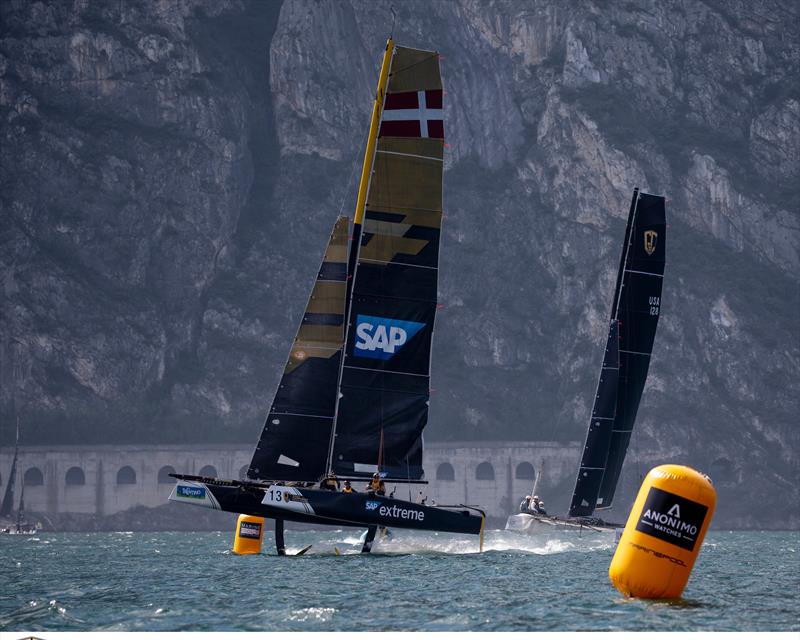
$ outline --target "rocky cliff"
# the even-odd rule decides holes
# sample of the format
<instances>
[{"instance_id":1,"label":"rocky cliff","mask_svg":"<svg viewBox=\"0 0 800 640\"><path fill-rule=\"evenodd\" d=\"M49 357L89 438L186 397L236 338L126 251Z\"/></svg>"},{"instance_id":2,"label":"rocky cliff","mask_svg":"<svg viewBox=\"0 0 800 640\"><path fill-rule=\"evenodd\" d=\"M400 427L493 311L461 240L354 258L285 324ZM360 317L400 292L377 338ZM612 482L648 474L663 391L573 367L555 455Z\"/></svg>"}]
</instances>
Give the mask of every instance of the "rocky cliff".
<instances>
[{"instance_id":1,"label":"rocky cliff","mask_svg":"<svg viewBox=\"0 0 800 640\"><path fill-rule=\"evenodd\" d=\"M668 196L668 263L655 354L632 446L641 462L682 461L711 471L736 522L798 524L798 464L800 196L800 13L793 2L538 2L457 0L397 3L396 42L442 51L446 101L445 220L429 438L582 440L594 392L630 194L634 186ZM380 57L391 23L390 2L147 1L126 3L7 0L0 5L0 180L2 292L0 331L0 407L7 441L14 414L21 416L28 441L255 440L331 226L339 211L350 212Z\"/></svg>"}]
</instances>

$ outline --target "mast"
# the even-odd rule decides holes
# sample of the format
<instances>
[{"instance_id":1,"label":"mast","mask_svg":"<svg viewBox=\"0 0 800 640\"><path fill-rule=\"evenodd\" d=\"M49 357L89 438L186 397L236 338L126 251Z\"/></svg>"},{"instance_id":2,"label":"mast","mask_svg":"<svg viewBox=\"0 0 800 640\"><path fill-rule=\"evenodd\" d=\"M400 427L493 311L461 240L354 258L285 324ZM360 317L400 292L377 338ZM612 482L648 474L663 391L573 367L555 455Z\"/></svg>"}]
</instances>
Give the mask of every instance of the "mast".
<instances>
[{"instance_id":1,"label":"mast","mask_svg":"<svg viewBox=\"0 0 800 640\"><path fill-rule=\"evenodd\" d=\"M533 496L538 495L538 486L539 488L541 478L543 474L544 466L544 458L540 462L539 469L536 475L530 495Z\"/></svg>"},{"instance_id":2,"label":"mast","mask_svg":"<svg viewBox=\"0 0 800 640\"><path fill-rule=\"evenodd\" d=\"M376 146L380 123L394 48L394 40L390 37L387 41L378 81L362 168L356 205L354 215L354 223L349 252L347 270L345 321L345 346L350 331L352 299L352 293L361 241L363 220L375 158ZM340 389L344 363L344 352L340 362L336 393L336 401L333 424L331 429L326 468L327 476L332 472L334 444L338 419L339 401L341 397Z\"/></svg>"},{"instance_id":3,"label":"mast","mask_svg":"<svg viewBox=\"0 0 800 640\"><path fill-rule=\"evenodd\" d=\"M349 254L347 275L348 273L346 299L349 325L349 310L356 265L360 248L363 220L375 157L376 144L385 97L394 46L391 36L387 41L386 47L382 62L372 113L360 179L356 205L353 219L354 225Z\"/></svg>"}]
</instances>

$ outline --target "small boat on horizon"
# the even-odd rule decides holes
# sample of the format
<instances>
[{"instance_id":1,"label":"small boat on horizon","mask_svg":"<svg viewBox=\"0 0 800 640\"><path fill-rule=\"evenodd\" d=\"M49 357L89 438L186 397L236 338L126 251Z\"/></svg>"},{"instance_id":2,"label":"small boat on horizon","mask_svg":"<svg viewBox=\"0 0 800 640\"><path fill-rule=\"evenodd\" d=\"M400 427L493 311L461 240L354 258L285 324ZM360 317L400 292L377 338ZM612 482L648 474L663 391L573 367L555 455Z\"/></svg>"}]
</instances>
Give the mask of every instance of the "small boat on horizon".
<instances>
[{"instance_id":1,"label":"small boat on horizon","mask_svg":"<svg viewBox=\"0 0 800 640\"><path fill-rule=\"evenodd\" d=\"M16 481L20 437L19 422L17 418L15 449L9 479L0 508L0 534L7 535L35 535L41 528L41 523L30 523L25 520L24 491L24 480L21 485L19 501L16 517L12 519L14 496L14 492Z\"/></svg>"}]
</instances>

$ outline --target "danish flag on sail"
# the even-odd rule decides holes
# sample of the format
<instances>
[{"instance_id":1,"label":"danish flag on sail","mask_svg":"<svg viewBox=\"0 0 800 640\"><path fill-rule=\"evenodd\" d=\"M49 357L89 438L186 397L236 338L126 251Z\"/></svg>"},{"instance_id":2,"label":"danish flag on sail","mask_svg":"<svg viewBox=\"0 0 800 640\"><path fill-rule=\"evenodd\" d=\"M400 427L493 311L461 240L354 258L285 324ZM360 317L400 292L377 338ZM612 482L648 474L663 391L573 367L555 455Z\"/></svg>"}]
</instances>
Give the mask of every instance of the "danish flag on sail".
<instances>
[{"instance_id":1,"label":"danish flag on sail","mask_svg":"<svg viewBox=\"0 0 800 640\"><path fill-rule=\"evenodd\" d=\"M385 101L379 136L400 137L444 138L443 123L442 90L423 90L388 94Z\"/></svg>"}]
</instances>

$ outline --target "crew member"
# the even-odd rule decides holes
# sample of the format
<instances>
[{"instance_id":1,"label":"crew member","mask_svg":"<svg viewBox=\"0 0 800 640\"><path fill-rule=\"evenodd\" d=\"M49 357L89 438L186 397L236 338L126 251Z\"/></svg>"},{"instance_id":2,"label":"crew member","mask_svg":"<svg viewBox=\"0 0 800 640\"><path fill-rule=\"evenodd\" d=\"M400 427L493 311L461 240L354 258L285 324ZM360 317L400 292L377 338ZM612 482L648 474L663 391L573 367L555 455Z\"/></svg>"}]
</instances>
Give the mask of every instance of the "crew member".
<instances>
[{"instance_id":1,"label":"crew member","mask_svg":"<svg viewBox=\"0 0 800 640\"><path fill-rule=\"evenodd\" d=\"M523 513L528 511L530 508L531 495L527 495L521 502L519 506L519 511Z\"/></svg>"},{"instance_id":2,"label":"crew member","mask_svg":"<svg viewBox=\"0 0 800 640\"><path fill-rule=\"evenodd\" d=\"M349 480L345 480L343 489L342 490L343 493L353 493L355 492Z\"/></svg>"},{"instance_id":3,"label":"crew member","mask_svg":"<svg viewBox=\"0 0 800 640\"><path fill-rule=\"evenodd\" d=\"M540 500L538 496L534 496L532 500L531 510L535 513L541 515L546 515L546 511L544 509L544 504Z\"/></svg>"},{"instance_id":4,"label":"crew member","mask_svg":"<svg viewBox=\"0 0 800 640\"><path fill-rule=\"evenodd\" d=\"M383 496L385 495L385 482L381 479L380 474L376 472L373 475L372 479L368 485L367 490L372 493Z\"/></svg>"},{"instance_id":5,"label":"crew member","mask_svg":"<svg viewBox=\"0 0 800 640\"><path fill-rule=\"evenodd\" d=\"M323 479L320 483L320 489L332 491L338 491L340 487L339 488L339 483L335 475L336 474L331 473Z\"/></svg>"}]
</instances>

